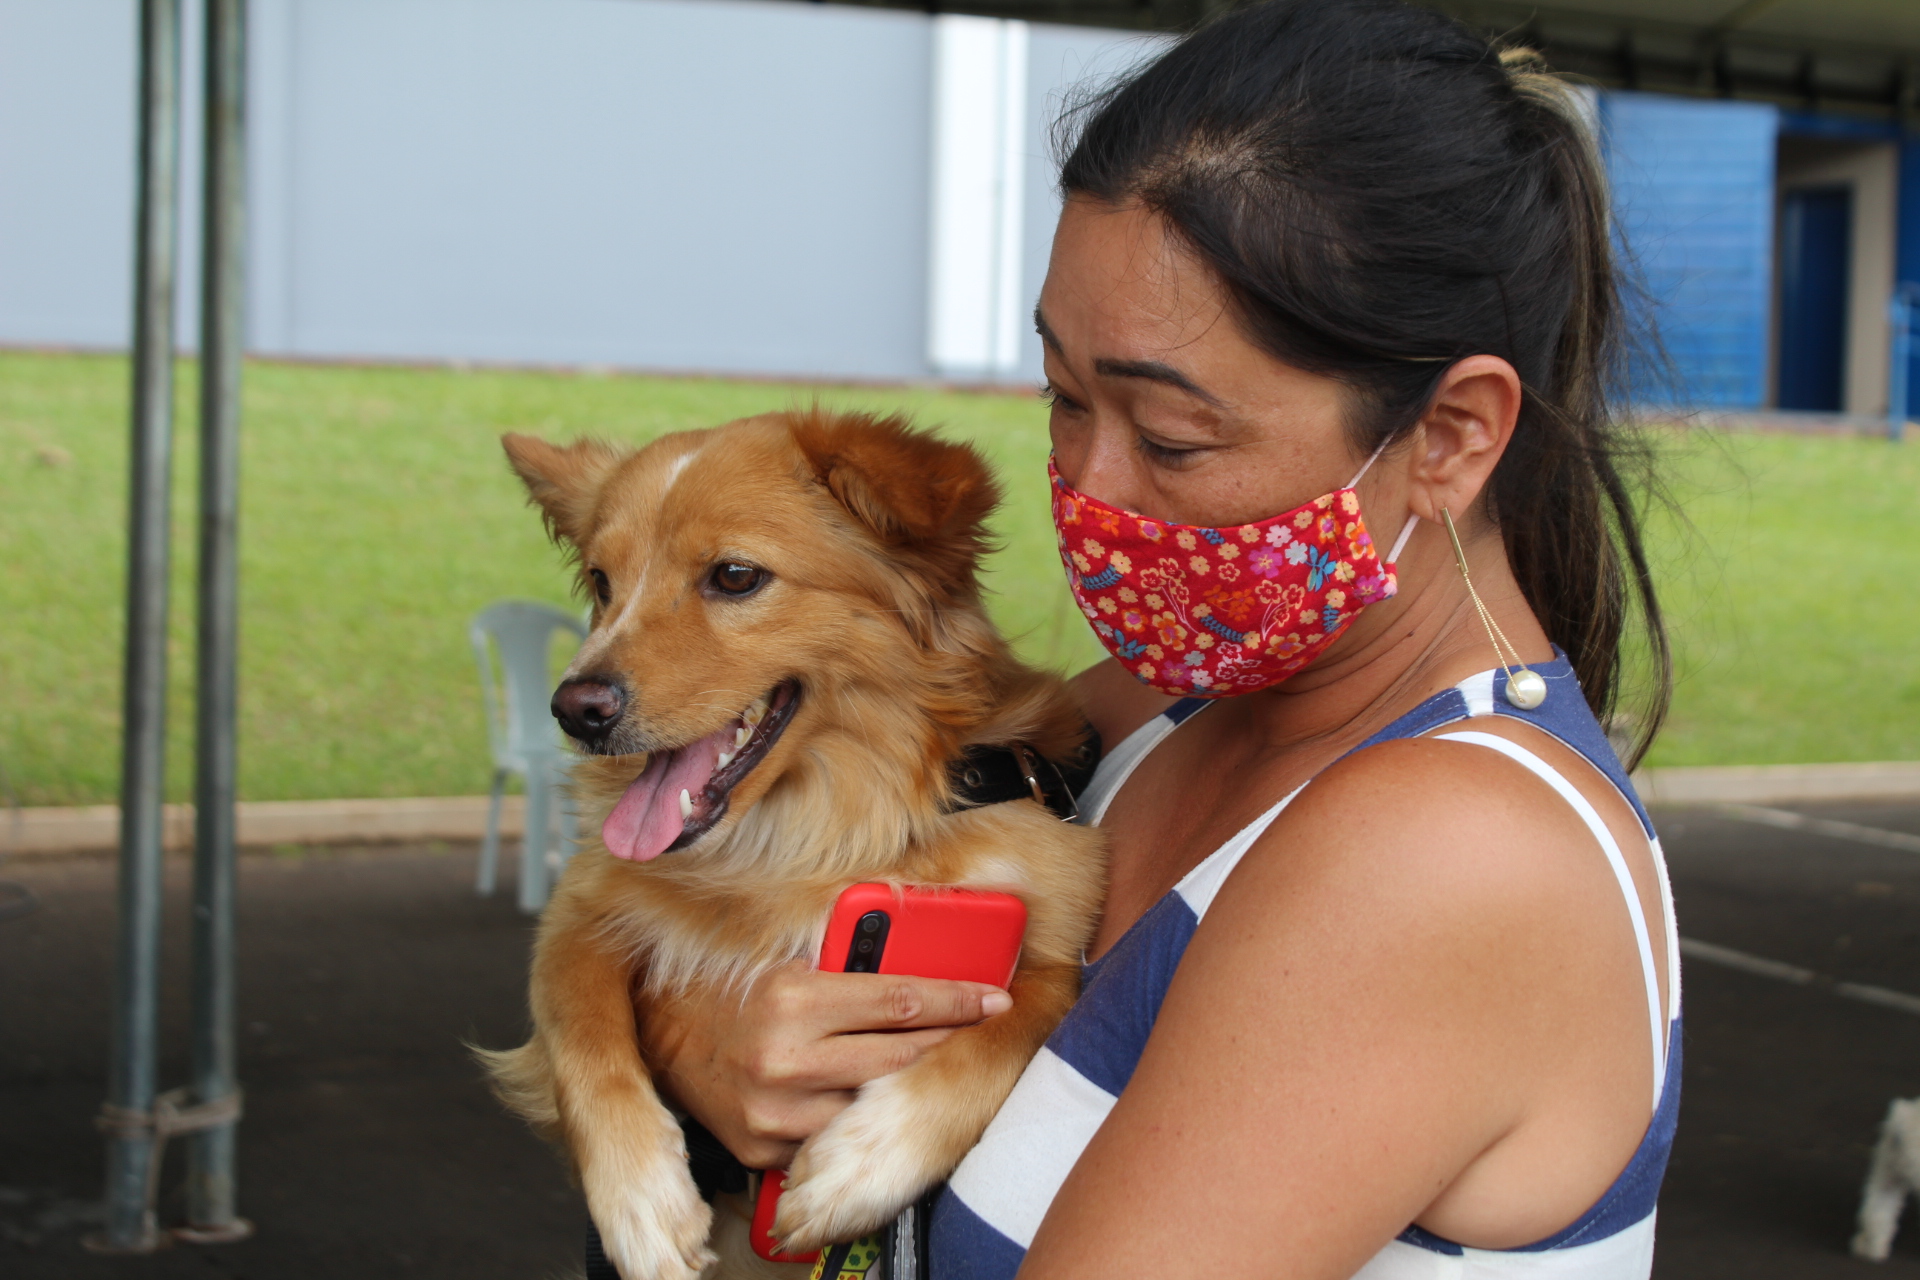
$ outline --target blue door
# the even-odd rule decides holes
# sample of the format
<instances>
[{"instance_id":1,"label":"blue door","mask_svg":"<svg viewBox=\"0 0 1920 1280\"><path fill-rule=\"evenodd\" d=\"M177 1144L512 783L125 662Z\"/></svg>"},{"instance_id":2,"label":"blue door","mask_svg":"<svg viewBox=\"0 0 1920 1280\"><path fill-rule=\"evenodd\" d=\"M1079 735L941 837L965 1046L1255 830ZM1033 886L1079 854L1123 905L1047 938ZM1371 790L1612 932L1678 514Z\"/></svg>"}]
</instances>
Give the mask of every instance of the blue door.
<instances>
[{"instance_id":1,"label":"blue door","mask_svg":"<svg viewBox=\"0 0 1920 1280\"><path fill-rule=\"evenodd\" d=\"M1780 227L1781 271L1777 406L1786 409L1838 412L1843 406L1843 392L1851 250L1852 191L1847 186L1791 190L1784 195Z\"/></svg>"}]
</instances>

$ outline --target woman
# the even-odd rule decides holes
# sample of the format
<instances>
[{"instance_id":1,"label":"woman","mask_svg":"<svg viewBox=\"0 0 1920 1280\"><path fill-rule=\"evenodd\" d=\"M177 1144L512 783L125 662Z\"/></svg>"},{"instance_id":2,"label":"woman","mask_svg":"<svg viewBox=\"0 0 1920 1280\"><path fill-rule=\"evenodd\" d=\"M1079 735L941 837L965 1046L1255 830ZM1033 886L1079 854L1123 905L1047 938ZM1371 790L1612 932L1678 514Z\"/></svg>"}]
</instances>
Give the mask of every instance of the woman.
<instances>
[{"instance_id":1,"label":"woman","mask_svg":"<svg viewBox=\"0 0 1920 1280\"><path fill-rule=\"evenodd\" d=\"M1110 750L1081 807L1112 836L1111 883L1082 998L937 1203L932 1240L935 1276L1108 1277L1174 1262L1185 1275L1644 1277L1678 1089L1677 963L1671 912L1652 832L1594 715L1614 705L1631 595L1663 667L1664 643L1605 404L1618 323L1604 198L1592 146L1553 81L1509 64L1451 20L1390 0L1277 0L1207 26L1094 107L1062 171L1066 202L1038 312L1052 405L1055 514L1076 598L1115 657L1078 678L1087 713ZM897 1068L954 1024L993 1014L1006 997L963 986L780 971L737 1003L645 1027L651 1057L682 1102L751 1165L779 1165L866 1081ZM1657 725L1665 683L1640 724Z\"/></svg>"}]
</instances>

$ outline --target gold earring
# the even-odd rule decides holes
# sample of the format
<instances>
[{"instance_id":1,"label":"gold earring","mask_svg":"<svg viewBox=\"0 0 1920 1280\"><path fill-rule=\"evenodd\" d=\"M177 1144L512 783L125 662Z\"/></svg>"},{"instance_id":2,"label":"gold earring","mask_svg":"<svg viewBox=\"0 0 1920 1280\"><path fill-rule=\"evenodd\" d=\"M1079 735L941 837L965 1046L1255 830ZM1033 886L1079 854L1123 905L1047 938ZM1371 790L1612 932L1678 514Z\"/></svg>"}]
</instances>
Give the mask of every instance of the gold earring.
<instances>
[{"instance_id":1,"label":"gold earring","mask_svg":"<svg viewBox=\"0 0 1920 1280\"><path fill-rule=\"evenodd\" d=\"M1497 658L1506 677L1505 696L1510 703L1521 710L1537 709L1545 700L1548 690L1545 679L1524 664L1514 646L1508 641L1479 596L1471 580L1461 543L1449 510L1443 506L1442 513L1459 568L1473 604L1494 646ZM1508 663L1509 654L1512 659L1512 667Z\"/></svg>"}]
</instances>

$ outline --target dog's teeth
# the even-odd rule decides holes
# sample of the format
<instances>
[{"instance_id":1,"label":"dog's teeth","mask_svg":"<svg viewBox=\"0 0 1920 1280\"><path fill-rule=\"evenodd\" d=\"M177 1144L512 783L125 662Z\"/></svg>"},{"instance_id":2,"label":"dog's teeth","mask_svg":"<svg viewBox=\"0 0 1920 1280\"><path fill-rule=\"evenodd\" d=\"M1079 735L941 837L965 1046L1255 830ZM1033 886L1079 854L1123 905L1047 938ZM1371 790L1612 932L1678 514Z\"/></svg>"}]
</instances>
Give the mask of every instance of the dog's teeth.
<instances>
[{"instance_id":1,"label":"dog's teeth","mask_svg":"<svg viewBox=\"0 0 1920 1280\"><path fill-rule=\"evenodd\" d=\"M734 750L736 752L745 746L752 736L752 729L742 726L735 731Z\"/></svg>"},{"instance_id":2,"label":"dog's teeth","mask_svg":"<svg viewBox=\"0 0 1920 1280\"><path fill-rule=\"evenodd\" d=\"M717 767L723 769L731 762L734 757L734 752L730 751L722 751L718 758Z\"/></svg>"},{"instance_id":3,"label":"dog's teeth","mask_svg":"<svg viewBox=\"0 0 1920 1280\"><path fill-rule=\"evenodd\" d=\"M688 789L681 789L679 796L679 808L683 820L691 818L693 811L693 806Z\"/></svg>"},{"instance_id":4,"label":"dog's teeth","mask_svg":"<svg viewBox=\"0 0 1920 1280\"><path fill-rule=\"evenodd\" d=\"M750 706L744 714L743 718L749 725L756 726L760 724L765 714L765 708L757 701L754 705Z\"/></svg>"}]
</instances>

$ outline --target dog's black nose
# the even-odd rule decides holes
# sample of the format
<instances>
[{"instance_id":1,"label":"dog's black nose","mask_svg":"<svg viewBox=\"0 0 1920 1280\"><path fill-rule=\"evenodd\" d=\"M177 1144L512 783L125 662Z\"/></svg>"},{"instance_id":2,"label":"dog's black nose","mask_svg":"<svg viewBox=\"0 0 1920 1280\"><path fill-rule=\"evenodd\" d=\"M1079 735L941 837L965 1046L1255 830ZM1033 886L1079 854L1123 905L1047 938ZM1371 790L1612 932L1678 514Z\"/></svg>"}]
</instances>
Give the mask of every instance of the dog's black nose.
<instances>
[{"instance_id":1,"label":"dog's black nose","mask_svg":"<svg viewBox=\"0 0 1920 1280\"><path fill-rule=\"evenodd\" d=\"M562 682L551 700L551 711L568 735L585 743L593 744L603 740L622 716L626 700L625 691L619 684L598 676L585 676Z\"/></svg>"}]
</instances>

